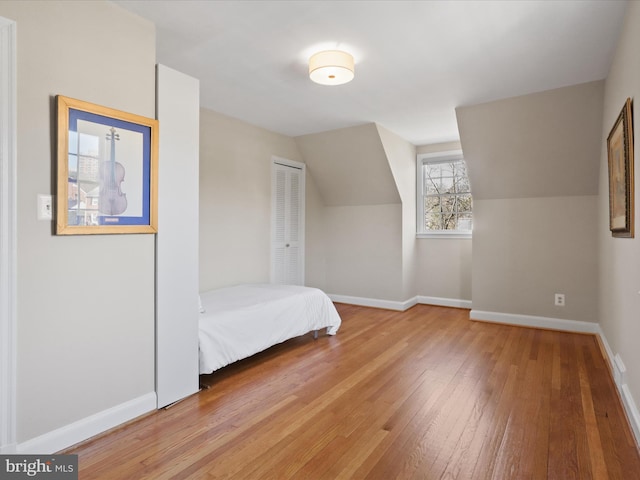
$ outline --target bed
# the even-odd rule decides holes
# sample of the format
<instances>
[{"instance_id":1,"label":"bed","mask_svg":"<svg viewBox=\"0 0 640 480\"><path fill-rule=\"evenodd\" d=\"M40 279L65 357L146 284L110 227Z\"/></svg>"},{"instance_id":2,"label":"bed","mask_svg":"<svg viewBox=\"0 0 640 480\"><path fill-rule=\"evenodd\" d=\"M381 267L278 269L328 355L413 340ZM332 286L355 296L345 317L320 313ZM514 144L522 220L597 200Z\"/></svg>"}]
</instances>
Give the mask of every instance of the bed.
<instances>
[{"instance_id":1,"label":"bed","mask_svg":"<svg viewBox=\"0 0 640 480\"><path fill-rule=\"evenodd\" d=\"M247 284L208 291L200 293L199 338L199 366L200 374L208 374L238 360L243 359L277 344L312 331L316 332L325 328L328 335L335 335L340 327L341 320L332 302L324 292L316 288L287 285L257 284Z\"/></svg>"}]
</instances>

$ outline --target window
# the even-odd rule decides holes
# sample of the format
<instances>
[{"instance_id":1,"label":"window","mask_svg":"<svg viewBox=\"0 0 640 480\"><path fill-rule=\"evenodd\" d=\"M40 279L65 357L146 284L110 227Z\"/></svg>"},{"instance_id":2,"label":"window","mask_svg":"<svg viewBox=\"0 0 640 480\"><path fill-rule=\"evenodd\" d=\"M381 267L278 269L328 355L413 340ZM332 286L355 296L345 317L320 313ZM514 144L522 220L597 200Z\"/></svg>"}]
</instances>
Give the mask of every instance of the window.
<instances>
[{"instance_id":1,"label":"window","mask_svg":"<svg viewBox=\"0 0 640 480\"><path fill-rule=\"evenodd\" d=\"M472 198L470 184L462 152L457 151L434 154L419 155L417 161L418 193L418 220L417 231L418 235L426 237L470 237L472 229Z\"/></svg>"}]
</instances>

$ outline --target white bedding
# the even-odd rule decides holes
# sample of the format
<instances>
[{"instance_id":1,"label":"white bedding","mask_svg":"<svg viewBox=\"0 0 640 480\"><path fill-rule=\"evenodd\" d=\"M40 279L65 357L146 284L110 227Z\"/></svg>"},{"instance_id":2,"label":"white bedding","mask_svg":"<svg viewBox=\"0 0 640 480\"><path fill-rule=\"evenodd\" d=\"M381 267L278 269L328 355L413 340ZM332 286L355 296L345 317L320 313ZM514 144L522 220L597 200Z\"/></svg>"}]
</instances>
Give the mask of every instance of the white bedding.
<instances>
[{"instance_id":1,"label":"white bedding","mask_svg":"<svg viewBox=\"0 0 640 480\"><path fill-rule=\"evenodd\" d=\"M327 335L335 335L341 324L341 320L333 304L327 295L319 289L299 286L262 284L249 284L212 290L200 294L202 306L199 318L199 362L200 374L207 374L233 362L245 358L291 338L327 327Z\"/></svg>"}]
</instances>

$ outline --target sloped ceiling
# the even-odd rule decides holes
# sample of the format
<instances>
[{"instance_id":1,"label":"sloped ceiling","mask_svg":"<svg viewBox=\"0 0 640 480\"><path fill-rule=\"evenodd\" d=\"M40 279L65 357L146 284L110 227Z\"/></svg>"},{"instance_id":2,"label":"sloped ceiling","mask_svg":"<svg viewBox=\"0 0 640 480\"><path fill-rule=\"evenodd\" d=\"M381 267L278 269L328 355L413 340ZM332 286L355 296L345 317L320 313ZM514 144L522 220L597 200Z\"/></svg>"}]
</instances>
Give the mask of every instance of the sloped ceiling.
<instances>
[{"instance_id":1,"label":"sloped ceiling","mask_svg":"<svg viewBox=\"0 0 640 480\"><path fill-rule=\"evenodd\" d=\"M593 195L598 194L598 172L602 141L602 131L603 81L594 82L455 109L462 146L470 177L474 199L493 199Z\"/></svg>"},{"instance_id":2,"label":"sloped ceiling","mask_svg":"<svg viewBox=\"0 0 640 480\"><path fill-rule=\"evenodd\" d=\"M376 125L372 123L365 125L334 130L326 132L295 137L296 142L326 206L343 206L376 205L400 203L400 197Z\"/></svg>"}]
</instances>

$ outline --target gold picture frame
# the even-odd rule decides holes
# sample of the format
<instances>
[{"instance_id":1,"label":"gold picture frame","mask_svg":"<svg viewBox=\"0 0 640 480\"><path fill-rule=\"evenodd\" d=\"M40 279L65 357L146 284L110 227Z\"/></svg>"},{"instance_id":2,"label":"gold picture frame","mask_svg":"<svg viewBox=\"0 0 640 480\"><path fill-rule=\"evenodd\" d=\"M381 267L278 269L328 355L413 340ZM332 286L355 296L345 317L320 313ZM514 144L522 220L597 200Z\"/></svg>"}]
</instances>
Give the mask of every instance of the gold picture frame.
<instances>
[{"instance_id":1,"label":"gold picture frame","mask_svg":"<svg viewBox=\"0 0 640 480\"><path fill-rule=\"evenodd\" d=\"M56 234L61 235L151 233L157 233L158 137L158 121L153 119L59 95L56 97L57 113L57 191Z\"/></svg>"},{"instance_id":2,"label":"gold picture frame","mask_svg":"<svg viewBox=\"0 0 640 480\"><path fill-rule=\"evenodd\" d=\"M609 183L609 198L610 230L613 237L634 238L634 180L632 100L628 97L622 110L616 120L607 140Z\"/></svg>"}]
</instances>

